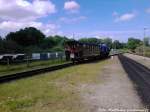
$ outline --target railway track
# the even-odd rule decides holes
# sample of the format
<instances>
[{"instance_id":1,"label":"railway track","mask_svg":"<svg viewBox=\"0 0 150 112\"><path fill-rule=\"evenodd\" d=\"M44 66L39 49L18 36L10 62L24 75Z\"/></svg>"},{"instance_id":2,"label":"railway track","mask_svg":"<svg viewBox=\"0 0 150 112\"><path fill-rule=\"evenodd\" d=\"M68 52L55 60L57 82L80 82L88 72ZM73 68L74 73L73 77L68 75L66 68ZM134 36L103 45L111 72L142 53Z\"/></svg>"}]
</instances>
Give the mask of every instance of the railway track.
<instances>
[{"instance_id":1,"label":"railway track","mask_svg":"<svg viewBox=\"0 0 150 112\"><path fill-rule=\"evenodd\" d=\"M139 95L141 98L144 105L148 107L146 108L150 108L150 69L129 58L122 55L120 55L118 56L122 64L122 65L127 73L129 77L133 82L134 83L137 85L135 86L137 90Z\"/></svg>"},{"instance_id":2,"label":"railway track","mask_svg":"<svg viewBox=\"0 0 150 112\"><path fill-rule=\"evenodd\" d=\"M37 75L43 73L52 71L65 68L73 65L73 63L69 62L71 63L69 63L58 65L53 66L44 68L37 69L23 72L11 74L9 75L5 75L0 77L0 83L3 83L18 79L19 79L32 76Z\"/></svg>"},{"instance_id":3,"label":"railway track","mask_svg":"<svg viewBox=\"0 0 150 112\"><path fill-rule=\"evenodd\" d=\"M70 62L70 63L63 64L49 67L37 69L24 72L17 73L6 75L4 75L0 76L0 85L2 83L9 82L10 81L19 79L32 76L37 75L39 74L48 72L56 70L61 69L68 67L75 65L74 64ZM108 57L112 56L117 55L119 54L112 54ZM88 63L90 61L84 61L86 62L82 62L84 63ZM92 62L91 60L90 62Z\"/></svg>"}]
</instances>

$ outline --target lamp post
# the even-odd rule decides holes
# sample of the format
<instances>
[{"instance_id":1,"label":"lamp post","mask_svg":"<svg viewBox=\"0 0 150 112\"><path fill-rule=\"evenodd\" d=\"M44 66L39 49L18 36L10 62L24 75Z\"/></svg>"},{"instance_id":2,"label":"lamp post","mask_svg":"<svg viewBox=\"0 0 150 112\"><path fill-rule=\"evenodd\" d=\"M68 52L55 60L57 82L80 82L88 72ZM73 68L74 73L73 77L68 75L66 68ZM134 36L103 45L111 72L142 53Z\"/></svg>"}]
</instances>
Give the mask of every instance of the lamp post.
<instances>
[{"instance_id":1,"label":"lamp post","mask_svg":"<svg viewBox=\"0 0 150 112\"><path fill-rule=\"evenodd\" d=\"M144 32L143 45L143 56L145 56L145 42L144 41L146 40L144 40L146 36L146 31L150 29L148 28L144 28ZM148 44L150 44L150 38L148 38Z\"/></svg>"},{"instance_id":2,"label":"lamp post","mask_svg":"<svg viewBox=\"0 0 150 112\"><path fill-rule=\"evenodd\" d=\"M73 40L75 40L75 34L73 32Z\"/></svg>"}]
</instances>

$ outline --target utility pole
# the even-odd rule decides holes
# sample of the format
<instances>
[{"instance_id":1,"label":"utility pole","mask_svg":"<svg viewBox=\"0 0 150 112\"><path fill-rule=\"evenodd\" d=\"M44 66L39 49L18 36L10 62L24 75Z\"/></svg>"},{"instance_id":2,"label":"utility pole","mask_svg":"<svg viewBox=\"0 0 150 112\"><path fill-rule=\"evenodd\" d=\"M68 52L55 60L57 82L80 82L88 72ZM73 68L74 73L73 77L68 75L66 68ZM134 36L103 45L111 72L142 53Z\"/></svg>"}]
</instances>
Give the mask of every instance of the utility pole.
<instances>
[{"instance_id":1,"label":"utility pole","mask_svg":"<svg viewBox=\"0 0 150 112\"><path fill-rule=\"evenodd\" d=\"M73 34L73 40L76 40L74 39L75 35L73 32Z\"/></svg>"},{"instance_id":2,"label":"utility pole","mask_svg":"<svg viewBox=\"0 0 150 112\"><path fill-rule=\"evenodd\" d=\"M144 40L146 36L146 32L147 28L144 28L144 32L143 45L143 58L145 55L145 45Z\"/></svg>"}]
</instances>

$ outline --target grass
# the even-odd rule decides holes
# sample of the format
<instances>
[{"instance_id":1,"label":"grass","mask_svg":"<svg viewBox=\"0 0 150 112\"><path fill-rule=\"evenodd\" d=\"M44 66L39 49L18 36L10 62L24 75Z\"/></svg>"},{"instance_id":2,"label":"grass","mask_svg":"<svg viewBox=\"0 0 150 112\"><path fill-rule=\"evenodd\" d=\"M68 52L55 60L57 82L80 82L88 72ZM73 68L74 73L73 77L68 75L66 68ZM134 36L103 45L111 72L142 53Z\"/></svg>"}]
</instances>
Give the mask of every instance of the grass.
<instances>
[{"instance_id":1,"label":"grass","mask_svg":"<svg viewBox=\"0 0 150 112\"><path fill-rule=\"evenodd\" d=\"M42 68L58 64L62 64L67 62L64 60L46 60L44 61L38 61L30 62L29 66L27 66L27 63L23 63L14 65L15 64L11 65L7 66L9 65L0 65L0 76L6 75L14 73L26 71L39 68Z\"/></svg>"},{"instance_id":2,"label":"grass","mask_svg":"<svg viewBox=\"0 0 150 112\"><path fill-rule=\"evenodd\" d=\"M101 70L105 64L110 63L108 62L110 61L107 60L103 61L94 63L78 65L76 66L67 68L53 72L48 73L37 76L32 77L15 81L9 83L1 84L0 87L0 112L87 112L86 107L84 104L80 95L80 89L79 89L82 84L86 84L99 83L101 80L100 74Z\"/></svg>"},{"instance_id":3,"label":"grass","mask_svg":"<svg viewBox=\"0 0 150 112\"><path fill-rule=\"evenodd\" d=\"M143 52L143 46L140 46L135 49L135 54L143 56L144 55L145 57L150 57L150 46L149 47L148 46L144 46L144 52ZM143 53L144 53L144 54Z\"/></svg>"}]
</instances>

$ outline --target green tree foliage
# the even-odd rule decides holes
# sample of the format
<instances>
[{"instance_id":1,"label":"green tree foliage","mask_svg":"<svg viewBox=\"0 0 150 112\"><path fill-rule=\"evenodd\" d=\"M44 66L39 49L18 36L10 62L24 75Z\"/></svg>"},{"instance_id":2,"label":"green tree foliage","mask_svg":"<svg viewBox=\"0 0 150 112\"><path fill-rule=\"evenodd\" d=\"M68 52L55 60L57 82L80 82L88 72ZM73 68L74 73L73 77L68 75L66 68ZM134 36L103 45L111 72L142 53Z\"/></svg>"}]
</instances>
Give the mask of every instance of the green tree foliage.
<instances>
[{"instance_id":1,"label":"green tree foliage","mask_svg":"<svg viewBox=\"0 0 150 112\"><path fill-rule=\"evenodd\" d=\"M3 53L19 53L17 52L22 53L23 52L22 47L15 42L11 40L3 40L3 45L1 46L3 46L1 51L1 55Z\"/></svg>"},{"instance_id":2,"label":"green tree foliage","mask_svg":"<svg viewBox=\"0 0 150 112\"><path fill-rule=\"evenodd\" d=\"M65 41L70 40L66 37L57 35L55 36L50 36L46 38L44 34L39 30L35 29L37 28L30 27L28 28L22 29L18 31L14 32L11 32L8 34L7 35L3 41L0 37L0 53L13 53L18 52L18 53L22 52L27 53L38 52L42 52L59 51L63 51L64 49L64 45Z\"/></svg>"},{"instance_id":3,"label":"green tree foliage","mask_svg":"<svg viewBox=\"0 0 150 112\"><path fill-rule=\"evenodd\" d=\"M127 43L122 42L121 45L122 46L121 49L124 48L122 49L127 49Z\"/></svg>"},{"instance_id":4,"label":"green tree foliage","mask_svg":"<svg viewBox=\"0 0 150 112\"><path fill-rule=\"evenodd\" d=\"M3 51L4 53L3 41L2 37L0 35L0 53L1 55Z\"/></svg>"},{"instance_id":5,"label":"green tree foliage","mask_svg":"<svg viewBox=\"0 0 150 112\"><path fill-rule=\"evenodd\" d=\"M43 39L40 45L40 46L42 49L53 48L51 47L55 46L55 42L52 37L48 37L44 39Z\"/></svg>"},{"instance_id":6,"label":"green tree foliage","mask_svg":"<svg viewBox=\"0 0 150 112\"><path fill-rule=\"evenodd\" d=\"M22 29L16 32L11 32L6 36L6 40L10 40L15 42L19 45L24 46L37 45L37 47L40 43L45 37L45 36L41 31L36 29L37 28L31 27L27 27L29 28Z\"/></svg>"},{"instance_id":7,"label":"green tree foliage","mask_svg":"<svg viewBox=\"0 0 150 112\"><path fill-rule=\"evenodd\" d=\"M2 41L2 37L0 35L0 43Z\"/></svg>"},{"instance_id":8,"label":"green tree foliage","mask_svg":"<svg viewBox=\"0 0 150 112\"><path fill-rule=\"evenodd\" d=\"M97 44L101 44L101 40L97 38L82 38L78 40L81 42L90 43Z\"/></svg>"},{"instance_id":9,"label":"green tree foliage","mask_svg":"<svg viewBox=\"0 0 150 112\"><path fill-rule=\"evenodd\" d=\"M60 36L58 35L56 35L52 37L54 41L55 45L62 46L63 46L65 41L70 40L66 37Z\"/></svg>"},{"instance_id":10,"label":"green tree foliage","mask_svg":"<svg viewBox=\"0 0 150 112\"><path fill-rule=\"evenodd\" d=\"M126 48L126 43L122 43L118 41L120 40L114 40L112 44L112 48L115 49L121 49Z\"/></svg>"},{"instance_id":11,"label":"green tree foliage","mask_svg":"<svg viewBox=\"0 0 150 112\"><path fill-rule=\"evenodd\" d=\"M138 46L135 50L135 53L139 55L142 55L143 57L143 44L142 46ZM146 46L144 48L144 56L150 57L150 47Z\"/></svg>"},{"instance_id":12,"label":"green tree foliage","mask_svg":"<svg viewBox=\"0 0 150 112\"><path fill-rule=\"evenodd\" d=\"M45 36L41 31L37 29L32 27L28 27L15 32L10 32L3 40L0 36L0 54L5 53L26 53L39 52L43 52L60 51L64 51L64 45L65 41L71 40L73 39L68 39L67 37L61 36L58 35L45 37ZM89 37L91 38L80 38L78 41L82 42L98 44L102 44L102 43L106 44L111 48L118 48L116 49L126 48L126 47L132 50L134 50L137 46L141 45L142 41L138 40L140 39L130 38L128 39L128 43L121 43L117 40L116 39L113 43L111 38L105 38L101 39L97 38L93 37L95 38ZM146 46L148 43L148 41L146 37L145 40Z\"/></svg>"},{"instance_id":13,"label":"green tree foliage","mask_svg":"<svg viewBox=\"0 0 150 112\"><path fill-rule=\"evenodd\" d=\"M115 40L112 45L112 48L117 49L121 48L121 43L117 40Z\"/></svg>"},{"instance_id":14,"label":"green tree foliage","mask_svg":"<svg viewBox=\"0 0 150 112\"><path fill-rule=\"evenodd\" d=\"M104 38L103 40L102 38L102 43L106 44L107 45L111 48L112 48L112 39L110 38Z\"/></svg>"},{"instance_id":15,"label":"green tree foliage","mask_svg":"<svg viewBox=\"0 0 150 112\"><path fill-rule=\"evenodd\" d=\"M51 47L51 51L63 51L64 49L64 43L69 40L71 39L67 39L69 38L62 36L57 35L53 36L50 36L43 40L46 41L48 38L49 42L49 46L47 46L47 49L50 49Z\"/></svg>"},{"instance_id":16,"label":"green tree foliage","mask_svg":"<svg viewBox=\"0 0 150 112\"><path fill-rule=\"evenodd\" d=\"M79 42L88 43L88 38L82 38L78 40Z\"/></svg>"},{"instance_id":17,"label":"green tree foliage","mask_svg":"<svg viewBox=\"0 0 150 112\"><path fill-rule=\"evenodd\" d=\"M3 40L1 36L0 37L0 45L2 45Z\"/></svg>"},{"instance_id":18,"label":"green tree foliage","mask_svg":"<svg viewBox=\"0 0 150 112\"><path fill-rule=\"evenodd\" d=\"M143 42L141 40L134 38L129 38L127 44L128 48L133 51L137 48L135 47L141 46L139 45Z\"/></svg>"},{"instance_id":19,"label":"green tree foliage","mask_svg":"<svg viewBox=\"0 0 150 112\"><path fill-rule=\"evenodd\" d=\"M33 53L41 53L46 51L48 49L43 49L37 46L33 45L33 46L24 47L23 50L24 48L24 53L30 54Z\"/></svg>"},{"instance_id":20,"label":"green tree foliage","mask_svg":"<svg viewBox=\"0 0 150 112\"><path fill-rule=\"evenodd\" d=\"M150 38L149 37L145 37L144 40L144 45L146 46L150 46Z\"/></svg>"}]
</instances>

